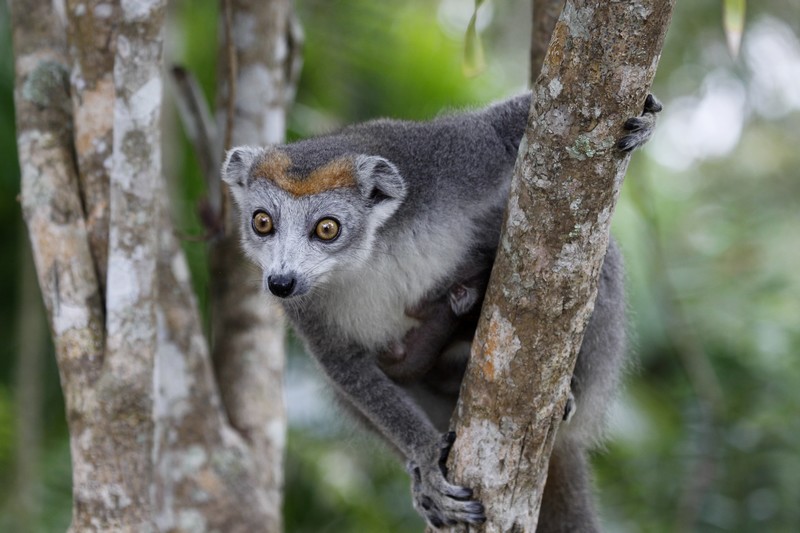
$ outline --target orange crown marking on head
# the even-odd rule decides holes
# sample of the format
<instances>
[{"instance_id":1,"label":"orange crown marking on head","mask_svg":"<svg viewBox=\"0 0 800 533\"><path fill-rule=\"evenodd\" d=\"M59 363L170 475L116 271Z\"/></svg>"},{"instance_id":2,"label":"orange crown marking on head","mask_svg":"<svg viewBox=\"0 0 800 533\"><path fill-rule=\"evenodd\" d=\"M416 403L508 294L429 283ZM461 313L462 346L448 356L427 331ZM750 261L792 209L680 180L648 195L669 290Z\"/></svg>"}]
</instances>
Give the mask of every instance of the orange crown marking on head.
<instances>
[{"instance_id":1,"label":"orange crown marking on head","mask_svg":"<svg viewBox=\"0 0 800 533\"><path fill-rule=\"evenodd\" d=\"M277 151L272 151L262 158L252 170L252 174L254 178L275 181L285 179L288 171L291 165L291 160L285 152Z\"/></svg>"},{"instance_id":2,"label":"orange crown marking on head","mask_svg":"<svg viewBox=\"0 0 800 533\"><path fill-rule=\"evenodd\" d=\"M304 196L311 195L334 189L346 187L354 187L356 184L354 164L350 159L336 159L317 169L304 178L290 174L291 160L287 153L276 151L271 153L253 169L253 178L266 179L271 181L284 190L295 196Z\"/></svg>"}]
</instances>

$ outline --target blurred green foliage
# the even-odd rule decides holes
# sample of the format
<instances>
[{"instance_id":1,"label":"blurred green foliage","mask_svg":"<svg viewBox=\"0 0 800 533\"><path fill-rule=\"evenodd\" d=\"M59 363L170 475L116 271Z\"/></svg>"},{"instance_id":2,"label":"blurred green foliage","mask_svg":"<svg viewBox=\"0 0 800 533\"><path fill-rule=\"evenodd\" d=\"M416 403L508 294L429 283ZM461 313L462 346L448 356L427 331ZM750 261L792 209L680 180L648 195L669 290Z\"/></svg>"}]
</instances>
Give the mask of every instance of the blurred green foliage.
<instances>
[{"instance_id":1,"label":"blurred green foliage","mask_svg":"<svg viewBox=\"0 0 800 533\"><path fill-rule=\"evenodd\" d=\"M627 386L614 410L606 452L595 459L598 490L608 531L800 531L800 307L800 75L800 5L782 0L748 2L741 56L734 61L726 49L720 2L679 2L653 90L666 103L659 130L651 145L633 158L613 226L628 262L633 357ZM464 34L475 3L471 0L412 1L298 0L297 5L306 36L305 65L296 104L289 119L289 138L296 139L376 116L424 119L448 109L480 105L522 90L526 81L530 16L527 0L484 2L476 22L485 47L487 69L480 77L465 79L462 73ZM327 406L329 397L293 341L288 380L291 423L287 461L286 531L420 531L423 525L410 506L407 478L401 465ZM0 3L0 151L0 300L0 531L63 531L69 522L70 500L69 448L53 353L46 354L39 477L35 482L36 513L21 523L15 480L16 435L13 372L17 350L16 319L21 299L38 297L19 293L19 264L24 248L18 202L19 178L13 125L13 69L6 3ZM194 70L213 103L218 5L214 1L173 2L167 57ZM202 231L195 211L204 189L195 159L171 112L165 121L169 139L165 168L173 186L176 216L182 233L197 235ZM208 281L204 244L187 240L185 246L204 313Z\"/></svg>"}]
</instances>

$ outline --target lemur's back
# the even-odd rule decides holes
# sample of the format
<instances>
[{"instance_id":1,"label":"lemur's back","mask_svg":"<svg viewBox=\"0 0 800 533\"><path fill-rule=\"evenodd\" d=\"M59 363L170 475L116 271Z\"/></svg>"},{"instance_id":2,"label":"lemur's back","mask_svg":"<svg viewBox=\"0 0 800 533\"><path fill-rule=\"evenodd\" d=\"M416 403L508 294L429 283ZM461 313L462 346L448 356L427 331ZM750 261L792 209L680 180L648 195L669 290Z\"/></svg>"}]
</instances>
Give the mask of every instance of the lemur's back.
<instances>
[{"instance_id":1,"label":"lemur's back","mask_svg":"<svg viewBox=\"0 0 800 533\"><path fill-rule=\"evenodd\" d=\"M466 217L471 217L470 210L476 205L504 206L519 143L523 133L530 104L530 94L526 94L482 110L445 115L428 122L379 119L347 127L333 134L295 143L285 147L289 154L295 154L303 161L301 171L312 170L330 158L350 152L381 156L394 163L408 186L406 200L394 217L397 224L431 212L451 213L454 209L463 210Z\"/></svg>"}]
</instances>

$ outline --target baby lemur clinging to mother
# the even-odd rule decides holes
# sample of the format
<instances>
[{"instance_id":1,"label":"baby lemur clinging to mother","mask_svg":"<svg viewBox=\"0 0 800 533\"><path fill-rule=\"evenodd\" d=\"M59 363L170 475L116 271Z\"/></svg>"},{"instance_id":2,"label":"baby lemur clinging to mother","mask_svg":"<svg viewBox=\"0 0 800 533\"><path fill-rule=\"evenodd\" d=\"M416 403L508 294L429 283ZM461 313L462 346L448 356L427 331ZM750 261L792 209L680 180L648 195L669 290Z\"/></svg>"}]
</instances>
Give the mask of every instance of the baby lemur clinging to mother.
<instances>
[{"instance_id":1,"label":"baby lemur clinging to mother","mask_svg":"<svg viewBox=\"0 0 800 533\"><path fill-rule=\"evenodd\" d=\"M477 326L480 309L491 271L492 258L487 256L472 264L473 272L462 272L455 278L460 280L450 287L443 293L429 296L406 311L406 315L417 320L418 325L410 329L402 339L391 343L388 350L378 354L377 361L382 370L392 379L399 382L410 382L427 376L434 377L429 375L448 345L460 340L470 342Z\"/></svg>"},{"instance_id":2,"label":"baby lemur clinging to mother","mask_svg":"<svg viewBox=\"0 0 800 533\"><path fill-rule=\"evenodd\" d=\"M339 396L405 460L412 479L413 506L434 526L485 521L483 508L469 489L449 483L443 464L455 436L446 433L469 352L468 348L497 247L511 176L530 107L529 93L481 110L441 117L429 122L378 120L352 126L330 135L270 148L238 147L229 151L221 172L241 213L242 246L247 256L262 269L264 289L281 299L287 316L329 378ZM578 409L571 423L563 425L551 459L538 531L590 531L598 528L591 501L585 453L602 431L605 411L614 392L624 352L625 326L621 256L612 240L602 268L595 309L587 327L572 381ZM619 149L631 149L648 139L659 105L649 97L643 115L626 123L629 134L619 142Z\"/></svg>"}]
</instances>

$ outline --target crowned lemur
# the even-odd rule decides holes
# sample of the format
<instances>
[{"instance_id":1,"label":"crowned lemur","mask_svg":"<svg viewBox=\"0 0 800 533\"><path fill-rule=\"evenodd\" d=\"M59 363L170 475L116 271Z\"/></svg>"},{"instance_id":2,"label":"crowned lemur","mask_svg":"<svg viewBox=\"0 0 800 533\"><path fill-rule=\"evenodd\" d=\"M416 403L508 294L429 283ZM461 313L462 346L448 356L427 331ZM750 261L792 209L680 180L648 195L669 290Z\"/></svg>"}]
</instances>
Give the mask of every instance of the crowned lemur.
<instances>
[{"instance_id":1,"label":"crowned lemur","mask_svg":"<svg viewBox=\"0 0 800 533\"><path fill-rule=\"evenodd\" d=\"M432 526L484 522L484 508L469 489L448 482L444 465L455 435L447 432L496 249L517 151L526 126L531 96L526 94L481 110L439 117L427 123L381 119L348 127L336 133L281 146L232 148L228 153L221 172L241 213L241 240L245 254L262 269L264 289L281 300L287 316L331 381L340 398L369 426L378 432L405 461L412 480L413 504ZM538 531L590 531L598 529L589 489L585 452L602 434L604 418L620 373L625 343L625 323L622 260L613 240L604 259L595 306L577 359L567 411L551 458ZM661 104L649 96L642 116L628 120L618 149L631 150L648 140Z\"/></svg>"}]
</instances>

